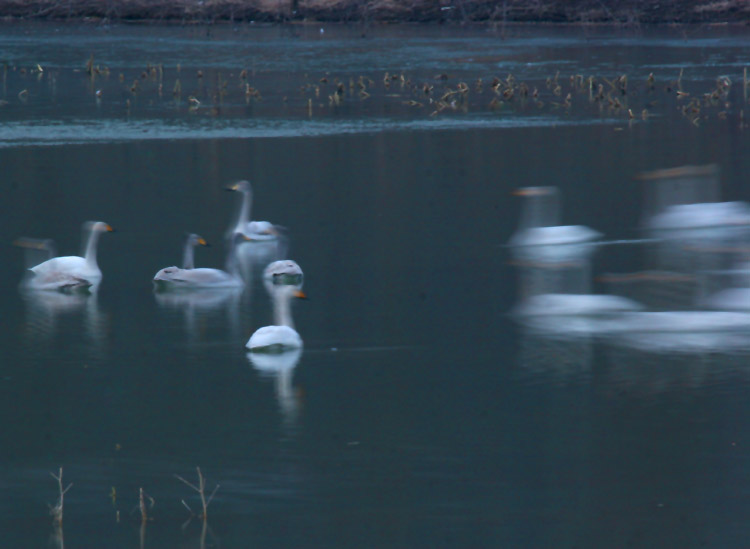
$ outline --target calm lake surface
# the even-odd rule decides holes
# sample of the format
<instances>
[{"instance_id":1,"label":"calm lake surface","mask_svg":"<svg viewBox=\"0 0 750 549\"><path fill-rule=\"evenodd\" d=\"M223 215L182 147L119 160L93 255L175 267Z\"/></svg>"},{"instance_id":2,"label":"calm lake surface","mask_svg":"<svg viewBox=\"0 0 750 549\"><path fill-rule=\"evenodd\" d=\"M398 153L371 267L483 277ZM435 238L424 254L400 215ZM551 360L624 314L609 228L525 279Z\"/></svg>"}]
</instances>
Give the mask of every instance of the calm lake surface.
<instances>
[{"instance_id":1,"label":"calm lake surface","mask_svg":"<svg viewBox=\"0 0 750 549\"><path fill-rule=\"evenodd\" d=\"M749 258L744 223L728 221L737 231L695 237L643 234L650 182L637 178L644 172L687 165L713 165L712 200L750 201L750 113L743 88L743 69L750 65L750 38L744 29L691 27L654 29L510 27L504 30L447 28L81 26L60 24L0 25L0 150L1 360L0 393L0 525L4 545L18 547L63 546L47 510L57 499L57 483L48 473L64 467L65 495L64 543L71 547L293 546L654 547L739 547L750 535L750 326L741 313L685 327L679 312L706 311L706 293L744 285L736 268ZM254 183L253 217L283 225L290 257L304 268L307 300L294 303L295 324L305 344L302 354L252 360L243 346L254 330L271 322L271 305L260 275L267 261L261 253L244 261L245 291L155 294L150 281L158 269L180 262L185 232L197 232L214 245L196 250L196 265L222 267L226 253L223 240L241 198L223 188L242 178ZM25 267L23 250L11 244L18 236L54 238L61 255L77 254L85 220L104 220L118 230L100 238L101 287L91 295L18 291ZM556 186L564 199L561 224L584 224L602 233L605 244L558 263L515 255L506 244L519 225L524 199L512 193L524 186ZM544 307L529 319L512 314L527 297L551 288L557 293L609 293L638 300L647 312L671 312L678 317L634 317L640 331L615 314L604 321L567 313L553 318ZM200 498L174 476L194 481L198 465L215 493L205 535L180 500L197 512ZM137 511L139 486L156 501L144 531ZM731 83L716 100L709 98L723 76Z\"/></svg>"}]
</instances>

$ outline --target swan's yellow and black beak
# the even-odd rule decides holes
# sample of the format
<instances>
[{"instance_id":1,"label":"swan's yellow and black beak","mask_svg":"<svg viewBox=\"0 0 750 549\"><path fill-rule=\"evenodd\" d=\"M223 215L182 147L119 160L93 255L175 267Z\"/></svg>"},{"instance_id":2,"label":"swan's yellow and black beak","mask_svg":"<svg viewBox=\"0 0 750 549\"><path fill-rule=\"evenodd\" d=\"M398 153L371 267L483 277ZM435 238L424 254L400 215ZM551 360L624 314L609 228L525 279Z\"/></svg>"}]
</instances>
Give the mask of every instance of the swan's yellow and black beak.
<instances>
[{"instance_id":1,"label":"swan's yellow and black beak","mask_svg":"<svg viewBox=\"0 0 750 549\"><path fill-rule=\"evenodd\" d=\"M232 184L234 185L230 185L224 188L225 191L238 191L239 189L239 188L238 184Z\"/></svg>"},{"instance_id":2,"label":"swan's yellow and black beak","mask_svg":"<svg viewBox=\"0 0 750 549\"><path fill-rule=\"evenodd\" d=\"M210 245L205 239L201 237L197 241L199 245L207 247L210 247Z\"/></svg>"},{"instance_id":3,"label":"swan's yellow and black beak","mask_svg":"<svg viewBox=\"0 0 750 549\"><path fill-rule=\"evenodd\" d=\"M302 299L308 299L307 295L301 290L295 290L292 295L297 298Z\"/></svg>"},{"instance_id":4,"label":"swan's yellow and black beak","mask_svg":"<svg viewBox=\"0 0 750 549\"><path fill-rule=\"evenodd\" d=\"M523 187L525 188L520 188L513 191L511 195L518 196L540 196L550 194L550 189L543 187Z\"/></svg>"}]
</instances>

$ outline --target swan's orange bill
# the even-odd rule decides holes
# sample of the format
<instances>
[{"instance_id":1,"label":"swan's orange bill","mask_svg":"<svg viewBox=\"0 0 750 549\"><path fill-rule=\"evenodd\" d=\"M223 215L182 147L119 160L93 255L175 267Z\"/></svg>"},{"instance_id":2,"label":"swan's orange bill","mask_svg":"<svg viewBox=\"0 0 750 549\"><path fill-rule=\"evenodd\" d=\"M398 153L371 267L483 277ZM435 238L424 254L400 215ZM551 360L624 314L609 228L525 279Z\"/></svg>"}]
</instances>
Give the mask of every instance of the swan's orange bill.
<instances>
[{"instance_id":1,"label":"swan's orange bill","mask_svg":"<svg viewBox=\"0 0 750 549\"><path fill-rule=\"evenodd\" d=\"M294 296L301 299L307 299L307 296L303 291L299 290L295 290L293 293Z\"/></svg>"},{"instance_id":2,"label":"swan's orange bill","mask_svg":"<svg viewBox=\"0 0 750 549\"><path fill-rule=\"evenodd\" d=\"M114 232L114 228L107 224L106 227L106 231L110 232Z\"/></svg>"},{"instance_id":3,"label":"swan's orange bill","mask_svg":"<svg viewBox=\"0 0 750 549\"><path fill-rule=\"evenodd\" d=\"M208 246L208 244L206 240L202 238L199 238L198 240L198 244L204 246Z\"/></svg>"},{"instance_id":4,"label":"swan's orange bill","mask_svg":"<svg viewBox=\"0 0 750 549\"><path fill-rule=\"evenodd\" d=\"M548 194L550 192L547 190L534 187L532 188L520 188L513 191L511 195L518 196L535 196Z\"/></svg>"}]
</instances>

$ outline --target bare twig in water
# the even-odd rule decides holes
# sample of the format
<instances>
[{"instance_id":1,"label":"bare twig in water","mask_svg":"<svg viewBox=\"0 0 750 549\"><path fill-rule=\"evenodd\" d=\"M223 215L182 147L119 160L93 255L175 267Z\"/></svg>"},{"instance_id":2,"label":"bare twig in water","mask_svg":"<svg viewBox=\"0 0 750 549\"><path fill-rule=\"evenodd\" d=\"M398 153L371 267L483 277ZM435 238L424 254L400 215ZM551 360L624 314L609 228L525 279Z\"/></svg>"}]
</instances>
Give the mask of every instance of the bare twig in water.
<instances>
[{"instance_id":1,"label":"bare twig in water","mask_svg":"<svg viewBox=\"0 0 750 549\"><path fill-rule=\"evenodd\" d=\"M156 501L152 497L145 492L142 487L139 490L139 508L141 515L142 523L152 519L148 515L148 509L152 509ZM150 503L146 506L146 500Z\"/></svg>"},{"instance_id":2,"label":"bare twig in water","mask_svg":"<svg viewBox=\"0 0 750 549\"><path fill-rule=\"evenodd\" d=\"M207 521L207 508L220 486L217 483L210 495L206 499L205 486L205 480L199 467L196 467L198 478L198 484L197 486L178 475L174 476L200 494L202 506L202 512L199 516L203 521ZM182 500L183 505L192 513L194 514L190 508L184 500Z\"/></svg>"},{"instance_id":3,"label":"bare twig in water","mask_svg":"<svg viewBox=\"0 0 750 549\"><path fill-rule=\"evenodd\" d=\"M154 508L155 500L144 491L141 486L139 489L139 508L141 516L140 537L140 548L142 549L145 547L146 529L146 525L149 520L154 520L148 516L148 509ZM148 506L146 502L147 498L149 502Z\"/></svg>"},{"instance_id":4,"label":"bare twig in water","mask_svg":"<svg viewBox=\"0 0 750 549\"><path fill-rule=\"evenodd\" d=\"M50 508L50 513L53 517L55 523L62 526L63 518L64 496L72 486L72 483L63 489L63 483L62 479L63 475L63 469L61 466L57 475L51 472L50 475L58 481L59 491L59 498L57 504L53 507Z\"/></svg>"}]
</instances>

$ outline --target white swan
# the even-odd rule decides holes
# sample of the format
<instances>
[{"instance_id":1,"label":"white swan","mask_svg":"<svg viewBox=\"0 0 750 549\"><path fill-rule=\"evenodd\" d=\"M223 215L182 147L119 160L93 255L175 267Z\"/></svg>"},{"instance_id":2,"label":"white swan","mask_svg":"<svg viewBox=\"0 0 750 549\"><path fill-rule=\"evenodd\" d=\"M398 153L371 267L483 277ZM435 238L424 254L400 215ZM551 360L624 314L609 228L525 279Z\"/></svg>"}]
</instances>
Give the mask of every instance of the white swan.
<instances>
[{"instance_id":1,"label":"white swan","mask_svg":"<svg viewBox=\"0 0 750 549\"><path fill-rule=\"evenodd\" d=\"M275 325L267 326L258 329L252 335L245 346L253 352L281 352L292 349L301 348L303 344L301 338L294 328L291 313L291 298L298 298L305 299L306 295L297 287L292 285L277 285L270 288L274 309L274 319Z\"/></svg>"},{"instance_id":2,"label":"white swan","mask_svg":"<svg viewBox=\"0 0 750 549\"><path fill-rule=\"evenodd\" d=\"M209 244L199 235L193 233L187 235L184 246L182 267L181 269L175 266L164 268L157 272L153 279L155 281L170 281L179 271L183 270L194 269L194 248L199 245L204 246L209 246Z\"/></svg>"},{"instance_id":3,"label":"white swan","mask_svg":"<svg viewBox=\"0 0 750 549\"><path fill-rule=\"evenodd\" d=\"M266 266L263 273L263 277L264 281L269 281L275 284L289 284L301 287L303 280L303 272L299 265L294 260L279 260L271 263Z\"/></svg>"},{"instance_id":4,"label":"white swan","mask_svg":"<svg viewBox=\"0 0 750 549\"><path fill-rule=\"evenodd\" d=\"M234 288L243 286L244 282L240 275L236 254L237 243L244 240L249 240L246 236L237 234L231 241L226 263L226 270L211 268L183 268L171 267L160 270L155 276L153 281L159 289L190 289L213 288ZM188 242L186 246L192 249L192 245Z\"/></svg>"},{"instance_id":5,"label":"white swan","mask_svg":"<svg viewBox=\"0 0 750 549\"><path fill-rule=\"evenodd\" d=\"M96 255L99 236L102 232L110 232L114 230L107 223L90 221L84 224L84 231L88 232L87 240L83 257L79 256L68 256L52 258L29 269L29 274L23 285L31 289L44 290L68 290L80 288L87 288L100 282L102 277L101 271L97 263Z\"/></svg>"},{"instance_id":6,"label":"white swan","mask_svg":"<svg viewBox=\"0 0 750 549\"><path fill-rule=\"evenodd\" d=\"M239 192L243 194L242 202L237 222L234 228L230 232L243 234L253 240L274 240L278 238L278 230L274 225L267 221L251 221L252 191L251 185L247 180L242 180L226 188L226 190Z\"/></svg>"},{"instance_id":7,"label":"white swan","mask_svg":"<svg viewBox=\"0 0 750 549\"><path fill-rule=\"evenodd\" d=\"M654 231L675 231L675 238L681 238L680 231L703 229L727 229L750 226L750 205L744 202L720 202L720 171L716 164L697 166L683 166L657 170L640 174L638 178L648 182L646 202L651 215L646 217L646 227Z\"/></svg>"},{"instance_id":8,"label":"white swan","mask_svg":"<svg viewBox=\"0 0 750 549\"><path fill-rule=\"evenodd\" d=\"M523 211L519 228L511 238L509 243L513 246L524 246L577 244L591 241L601 237L601 233L584 226L559 226L559 190L555 187L526 187L517 190L513 194L527 198Z\"/></svg>"}]
</instances>

